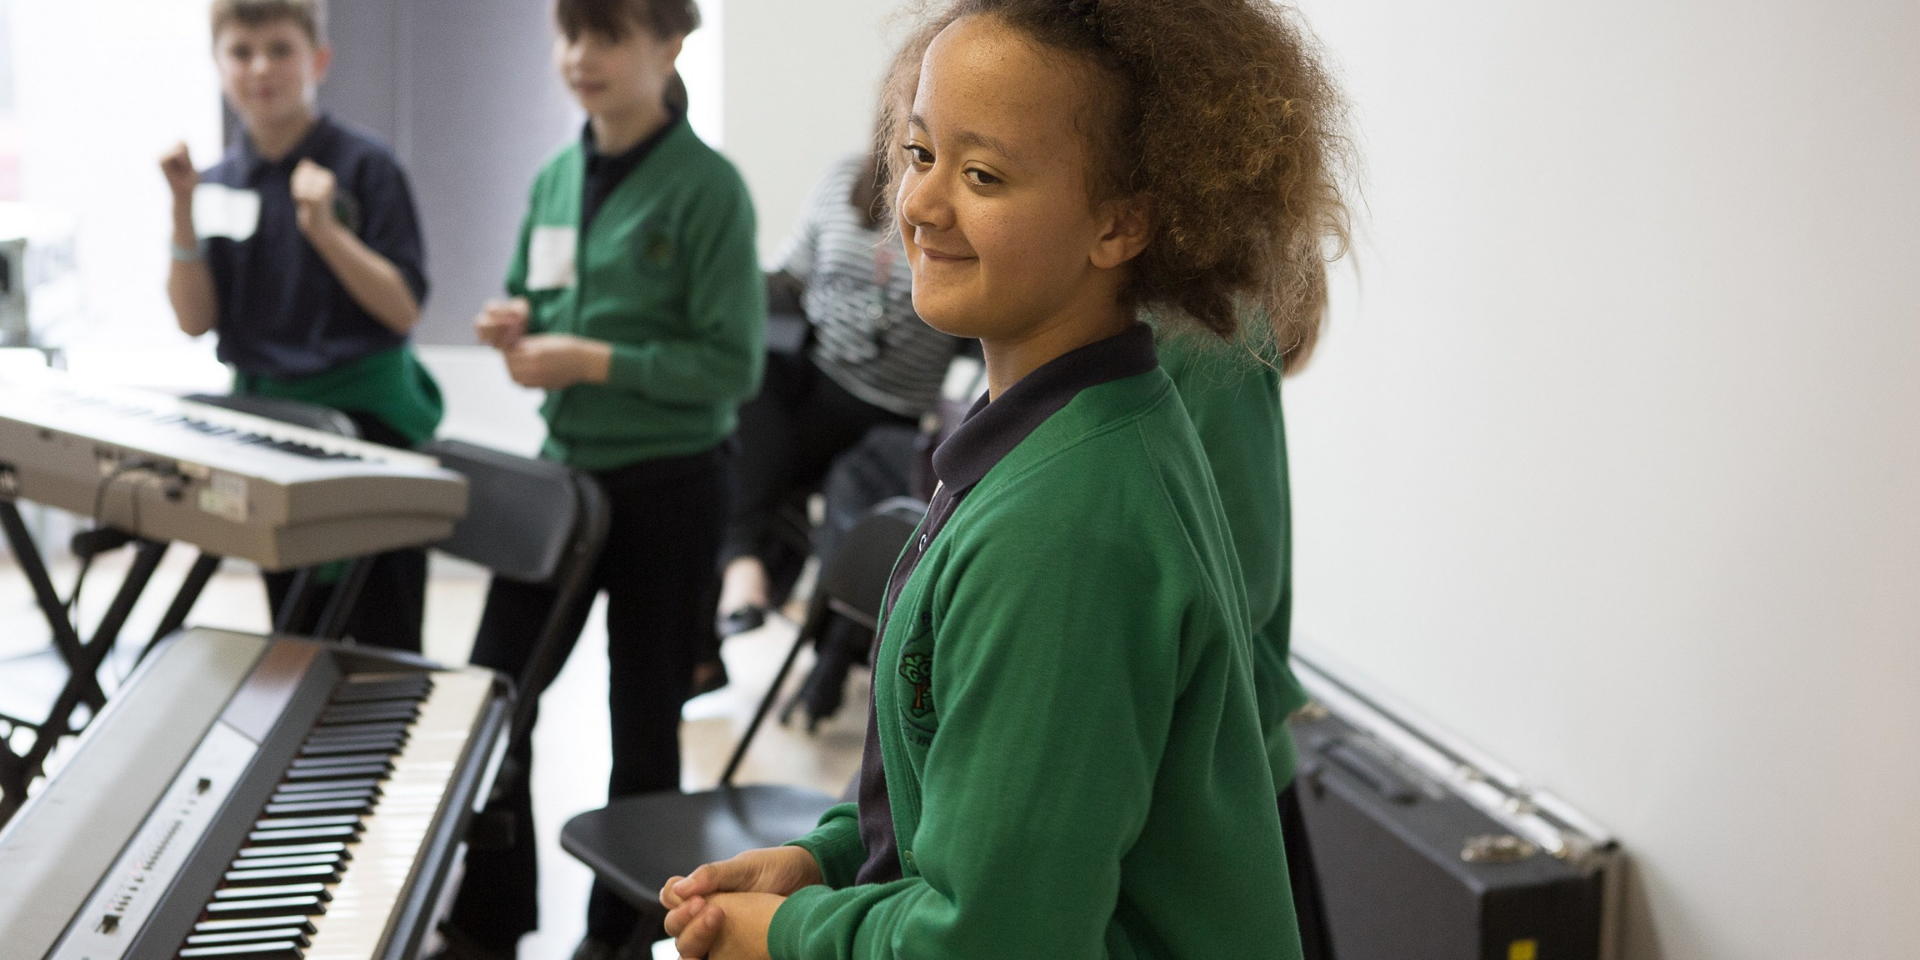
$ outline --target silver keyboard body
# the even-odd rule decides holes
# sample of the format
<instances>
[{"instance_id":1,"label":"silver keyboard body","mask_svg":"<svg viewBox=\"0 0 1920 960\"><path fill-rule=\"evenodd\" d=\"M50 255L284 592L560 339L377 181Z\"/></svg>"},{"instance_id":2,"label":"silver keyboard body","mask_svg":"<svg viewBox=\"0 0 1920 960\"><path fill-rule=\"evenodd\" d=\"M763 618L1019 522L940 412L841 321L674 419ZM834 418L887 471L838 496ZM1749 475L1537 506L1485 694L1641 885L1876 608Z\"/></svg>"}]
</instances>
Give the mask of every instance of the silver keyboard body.
<instances>
[{"instance_id":1,"label":"silver keyboard body","mask_svg":"<svg viewBox=\"0 0 1920 960\"><path fill-rule=\"evenodd\" d=\"M443 540L466 510L466 480L427 456L323 433L152 392L99 385L55 371L9 374L0 383L0 497L24 499L66 510L150 539L187 542L216 555L246 559L268 570L282 570Z\"/></svg>"}]
</instances>

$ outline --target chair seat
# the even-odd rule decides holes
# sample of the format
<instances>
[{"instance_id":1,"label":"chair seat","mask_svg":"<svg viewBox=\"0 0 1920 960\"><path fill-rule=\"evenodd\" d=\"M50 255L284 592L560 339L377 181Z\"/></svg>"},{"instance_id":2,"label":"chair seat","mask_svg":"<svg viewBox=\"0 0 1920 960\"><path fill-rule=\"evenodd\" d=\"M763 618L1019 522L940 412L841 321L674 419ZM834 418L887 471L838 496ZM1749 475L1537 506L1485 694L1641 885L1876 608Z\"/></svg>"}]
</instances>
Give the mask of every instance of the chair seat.
<instances>
[{"instance_id":1,"label":"chair seat","mask_svg":"<svg viewBox=\"0 0 1920 960\"><path fill-rule=\"evenodd\" d=\"M672 876L685 875L700 864L726 859L750 849L780 845L812 831L823 812L840 801L831 795L796 787L770 785L747 785L694 793L661 792L616 799L606 807L578 815L567 822L561 833L561 847L588 865L599 878L636 907L657 903L660 889Z\"/></svg>"}]
</instances>

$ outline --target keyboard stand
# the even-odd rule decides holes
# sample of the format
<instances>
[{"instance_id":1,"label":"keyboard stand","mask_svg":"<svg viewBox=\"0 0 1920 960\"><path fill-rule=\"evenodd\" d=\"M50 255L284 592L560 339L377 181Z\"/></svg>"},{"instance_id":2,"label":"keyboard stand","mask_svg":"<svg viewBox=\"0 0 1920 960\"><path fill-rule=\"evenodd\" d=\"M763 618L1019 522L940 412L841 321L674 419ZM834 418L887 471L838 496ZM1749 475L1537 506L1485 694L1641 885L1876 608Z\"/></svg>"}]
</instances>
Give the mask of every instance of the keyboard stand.
<instances>
[{"instance_id":1,"label":"keyboard stand","mask_svg":"<svg viewBox=\"0 0 1920 960\"><path fill-rule=\"evenodd\" d=\"M79 733L87 723L72 720L81 705L86 705L88 721L102 709L107 697L98 680L98 671L167 551L171 542L133 538L134 562L90 640L81 640L14 501L0 498L0 528L28 580L38 604L52 631L54 646L70 673L46 719L38 723L0 713L0 825L4 825L25 800L27 786L42 773L47 756L62 737ZM162 639L181 628L223 558L203 551L185 578L154 633L137 655L136 664ZM345 635L348 617L367 579L373 557L356 558L327 599L311 634L317 638L338 641ZM304 621L322 589L313 567L297 572L274 630L285 634L287 624ZM17 754L12 744L17 731L29 730L33 744Z\"/></svg>"},{"instance_id":2,"label":"keyboard stand","mask_svg":"<svg viewBox=\"0 0 1920 960\"><path fill-rule=\"evenodd\" d=\"M24 802L27 785L40 774L47 756L62 737L80 732L86 722L74 723L74 715L83 704L89 721L105 704L106 696L98 681L98 669L171 544L147 539L134 539L135 560L91 638L83 641L70 621L43 561L14 502L0 498L0 524L10 548L26 576L53 634L54 646L70 672L45 721L36 723L8 716L0 716L9 729L0 742L0 825ZM22 754L13 752L12 742L18 730L30 730L33 743ZM190 608L192 599L183 595L174 605Z\"/></svg>"}]
</instances>

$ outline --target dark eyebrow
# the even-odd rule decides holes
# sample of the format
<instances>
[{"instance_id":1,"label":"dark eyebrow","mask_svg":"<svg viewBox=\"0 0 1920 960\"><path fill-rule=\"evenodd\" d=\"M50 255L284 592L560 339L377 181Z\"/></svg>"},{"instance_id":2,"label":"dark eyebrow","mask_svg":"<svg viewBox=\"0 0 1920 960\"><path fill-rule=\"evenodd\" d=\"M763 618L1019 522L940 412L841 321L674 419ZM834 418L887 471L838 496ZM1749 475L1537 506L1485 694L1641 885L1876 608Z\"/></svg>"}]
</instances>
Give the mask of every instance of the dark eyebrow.
<instances>
[{"instance_id":1,"label":"dark eyebrow","mask_svg":"<svg viewBox=\"0 0 1920 960\"><path fill-rule=\"evenodd\" d=\"M983 147L1012 160L1017 160L1020 156L1004 142L988 135L972 131L962 131L955 132L953 139L963 145ZM909 124L924 130L928 129L928 125L922 116L913 112L908 118Z\"/></svg>"}]
</instances>

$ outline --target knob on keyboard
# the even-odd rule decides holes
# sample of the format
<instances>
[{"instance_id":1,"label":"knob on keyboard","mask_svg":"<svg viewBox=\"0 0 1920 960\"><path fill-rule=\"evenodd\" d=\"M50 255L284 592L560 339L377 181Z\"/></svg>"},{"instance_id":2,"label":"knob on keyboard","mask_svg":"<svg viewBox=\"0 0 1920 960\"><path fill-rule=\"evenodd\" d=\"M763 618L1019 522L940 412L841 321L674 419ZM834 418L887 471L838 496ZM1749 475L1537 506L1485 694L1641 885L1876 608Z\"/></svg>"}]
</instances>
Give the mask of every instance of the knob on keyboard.
<instances>
[{"instance_id":1,"label":"knob on keyboard","mask_svg":"<svg viewBox=\"0 0 1920 960\"><path fill-rule=\"evenodd\" d=\"M237 960L302 960L326 927L325 918L336 891L354 879L354 848L380 816L384 791L413 734L416 721L434 686L430 673L350 675L338 687L295 759L255 822L245 845L225 871L222 882L178 953L179 959L230 958Z\"/></svg>"}]
</instances>

